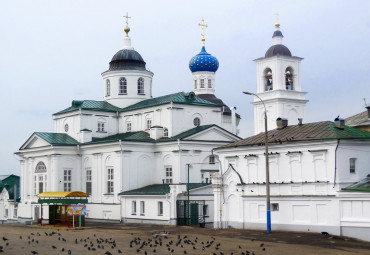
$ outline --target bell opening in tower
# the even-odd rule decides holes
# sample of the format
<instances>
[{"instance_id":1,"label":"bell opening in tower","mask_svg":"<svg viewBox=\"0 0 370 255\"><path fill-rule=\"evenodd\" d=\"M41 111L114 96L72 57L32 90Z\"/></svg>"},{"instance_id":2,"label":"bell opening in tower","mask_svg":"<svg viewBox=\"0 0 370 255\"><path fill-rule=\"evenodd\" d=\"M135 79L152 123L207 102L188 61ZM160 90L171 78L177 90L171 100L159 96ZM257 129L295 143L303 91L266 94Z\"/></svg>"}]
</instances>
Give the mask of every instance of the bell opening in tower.
<instances>
[{"instance_id":1,"label":"bell opening in tower","mask_svg":"<svg viewBox=\"0 0 370 255\"><path fill-rule=\"evenodd\" d=\"M266 69L264 73L265 85L265 91L273 90L273 80L272 73L271 69L267 68L269 69Z\"/></svg>"},{"instance_id":2,"label":"bell opening in tower","mask_svg":"<svg viewBox=\"0 0 370 255\"><path fill-rule=\"evenodd\" d=\"M286 90L294 90L294 73L292 68L290 67L288 67L285 72L285 76Z\"/></svg>"}]
</instances>

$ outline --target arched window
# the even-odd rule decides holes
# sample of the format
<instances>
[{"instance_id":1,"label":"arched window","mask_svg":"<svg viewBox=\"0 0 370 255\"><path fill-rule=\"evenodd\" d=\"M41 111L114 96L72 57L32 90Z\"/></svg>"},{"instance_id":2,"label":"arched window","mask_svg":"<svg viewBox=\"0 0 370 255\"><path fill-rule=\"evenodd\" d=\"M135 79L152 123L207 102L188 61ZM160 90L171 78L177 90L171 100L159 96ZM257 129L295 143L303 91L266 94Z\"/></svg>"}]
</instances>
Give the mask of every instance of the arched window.
<instances>
[{"instance_id":1,"label":"arched window","mask_svg":"<svg viewBox=\"0 0 370 255\"><path fill-rule=\"evenodd\" d=\"M138 94L144 94L144 80L141 76L138 80Z\"/></svg>"},{"instance_id":2,"label":"arched window","mask_svg":"<svg viewBox=\"0 0 370 255\"><path fill-rule=\"evenodd\" d=\"M208 88L212 88L212 80L210 79L208 79Z\"/></svg>"},{"instance_id":3,"label":"arched window","mask_svg":"<svg viewBox=\"0 0 370 255\"><path fill-rule=\"evenodd\" d=\"M273 90L273 79L272 72L270 68L267 68L264 73L265 91Z\"/></svg>"},{"instance_id":4,"label":"arched window","mask_svg":"<svg viewBox=\"0 0 370 255\"><path fill-rule=\"evenodd\" d=\"M194 127L195 126L200 126L200 119L197 117L196 116L193 120Z\"/></svg>"},{"instance_id":5,"label":"arched window","mask_svg":"<svg viewBox=\"0 0 370 255\"><path fill-rule=\"evenodd\" d=\"M288 67L285 72L285 76L286 88L288 90L294 90L294 76L293 69L290 67Z\"/></svg>"},{"instance_id":6,"label":"arched window","mask_svg":"<svg viewBox=\"0 0 370 255\"><path fill-rule=\"evenodd\" d=\"M121 77L120 79L119 94L127 94L127 81L125 77Z\"/></svg>"},{"instance_id":7,"label":"arched window","mask_svg":"<svg viewBox=\"0 0 370 255\"><path fill-rule=\"evenodd\" d=\"M166 128L164 128L163 133L163 137L168 137L168 129Z\"/></svg>"},{"instance_id":8,"label":"arched window","mask_svg":"<svg viewBox=\"0 0 370 255\"><path fill-rule=\"evenodd\" d=\"M108 78L106 81L106 96L110 96L110 81Z\"/></svg>"},{"instance_id":9,"label":"arched window","mask_svg":"<svg viewBox=\"0 0 370 255\"><path fill-rule=\"evenodd\" d=\"M42 173L47 172L46 166L41 160L36 166L35 173Z\"/></svg>"}]
</instances>

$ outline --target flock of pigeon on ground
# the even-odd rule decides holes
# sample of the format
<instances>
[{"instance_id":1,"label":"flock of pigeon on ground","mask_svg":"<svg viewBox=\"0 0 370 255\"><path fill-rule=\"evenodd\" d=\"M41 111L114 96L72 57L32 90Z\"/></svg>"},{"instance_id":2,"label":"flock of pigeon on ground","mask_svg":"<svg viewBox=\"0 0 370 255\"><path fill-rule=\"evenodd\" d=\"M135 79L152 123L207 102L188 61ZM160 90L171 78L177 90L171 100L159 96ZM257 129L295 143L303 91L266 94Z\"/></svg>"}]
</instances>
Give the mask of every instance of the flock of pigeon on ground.
<instances>
[{"instance_id":1,"label":"flock of pigeon on ground","mask_svg":"<svg viewBox=\"0 0 370 255\"><path fill-rule=\"evenodd\" d=\"M134 237L134 233L131 233L132 238L127 245L119 244L128 250L123 251L117 247L117 244L115 240L111 238L103 238L99 237L95 234L91 237L75 239L73 242L74 245L82 245L86 250L82 253L103 254L107 255L116 254L124 254L128 252L131 254L135 253L140 255L157 254L183 254L185 255L189 253L219 255L227 255L222 250L222 246L221 242L217 242L215 237L211 236L209 241L200 241L198 237L190 238L186 235L182 236L178 234L177 239L172 237L169 232L164 232L164 234L153 234L151 238L143 239L139 237ZM50 249L58 252L61 254L65 254L72 255L72 250L71 241L64 238L59 231L44 232L44 234L36 233L37 234L32 233L26 237L19 236L20 239L26 242L25 247L28 245L33 255L39 254L36 248L40 245L47 247L49 244L40 244L40 240L38 240L41 235L45 235L47 237L54 238L50 243ZM231 252L230 255L255 255L255 251L243 249L242 245L238 245L237 252ZM11 240L4 236L2 237L3 245L0 245L0 253L6 253L6 251L11 245ZM265 251L264 242L259 245L261 251ZM81 252L76 252L76 254L81 254Z\"/></svg>"}]
</instances>

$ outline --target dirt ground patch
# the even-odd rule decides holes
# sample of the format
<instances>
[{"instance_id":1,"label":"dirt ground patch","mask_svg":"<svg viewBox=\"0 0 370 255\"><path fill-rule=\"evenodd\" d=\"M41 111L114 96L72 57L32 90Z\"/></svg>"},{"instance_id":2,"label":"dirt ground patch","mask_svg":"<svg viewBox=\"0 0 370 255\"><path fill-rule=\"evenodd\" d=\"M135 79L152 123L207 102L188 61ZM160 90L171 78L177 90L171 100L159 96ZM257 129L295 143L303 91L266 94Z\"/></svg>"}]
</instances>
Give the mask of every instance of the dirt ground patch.
<instances>
[{"instance_id":1,"label":"dirt ground patch","mask_svg":"<svg viewBox=\"0 0 370 255\"><path fill-rule=\"evenodd\" d=\"M44 226L32 225L28 226L17 223L0 225L0 245L4 254L49 254L137 254L145 255L152 254L206 254L216 255L230 254L237 255L280 254L366 254L370 254L370 243L358 241L354 239L314 233L305 233L274 231L270 234L260 231L233 229L220 230L194 227L161 226L155 225L107 223L95 223L88 223L88 227L83 229L70 229L63 227ZM167 236L153 237L153 233L162 233L169 232Z\"/></svg>"}]
</instances>

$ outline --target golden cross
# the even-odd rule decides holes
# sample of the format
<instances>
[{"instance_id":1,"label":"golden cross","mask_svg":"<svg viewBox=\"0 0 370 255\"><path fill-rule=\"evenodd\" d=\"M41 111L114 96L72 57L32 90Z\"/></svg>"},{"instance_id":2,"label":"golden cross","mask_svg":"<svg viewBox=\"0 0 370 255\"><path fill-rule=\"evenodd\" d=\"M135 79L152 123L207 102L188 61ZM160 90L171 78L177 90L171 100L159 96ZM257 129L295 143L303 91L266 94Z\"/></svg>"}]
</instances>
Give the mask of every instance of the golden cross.
<instances>
[{"instance_id":1,"label":"golden cross","mask_svg":"<svg viewBox=\"0 0 370 255\"><path fill-rule=\"evenodd\" d=\"M128 13L125 14L127 15L122 17L126 18L126 26L128 26L128 19L132 17L130 17L129 18Z\"/></svg>"},{"instance_id":2,"label":"golden cross","mask_svg":"<svg viewBox=\"0 0 370 255\"><path fill-rule=\"evenodd\" d=\"M207 26L209 25L205 24L204 19L202 19L202 22L198 24L198 25L202 27L202 35L201 33L202 37L202 46L205 46L205 28L209 27Z\"/></svg>"},{"instance_id":3,"label":"golden cross","mask_svg":"<svg viewBox=\"0 0 370 255\"><path fill-rule=\"evenodd\" d=\"M276 20L275 25L276 27L280 27L279 17L279 13L277 11L276 16Z\"/></svg>"}]
</instances>

